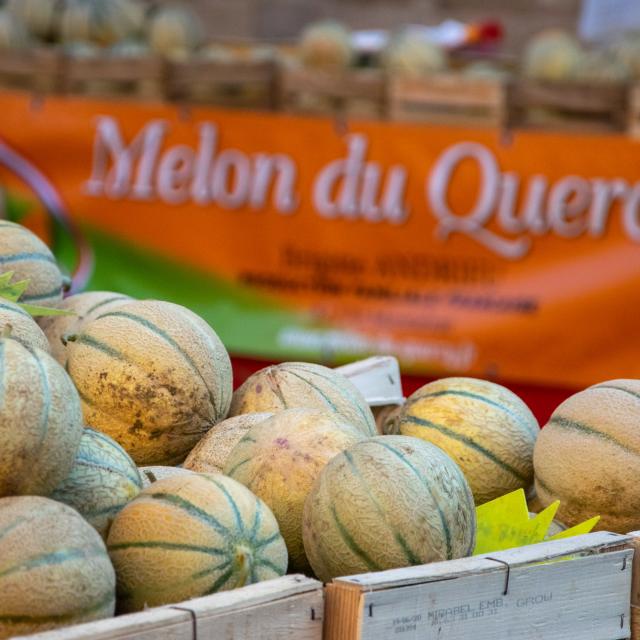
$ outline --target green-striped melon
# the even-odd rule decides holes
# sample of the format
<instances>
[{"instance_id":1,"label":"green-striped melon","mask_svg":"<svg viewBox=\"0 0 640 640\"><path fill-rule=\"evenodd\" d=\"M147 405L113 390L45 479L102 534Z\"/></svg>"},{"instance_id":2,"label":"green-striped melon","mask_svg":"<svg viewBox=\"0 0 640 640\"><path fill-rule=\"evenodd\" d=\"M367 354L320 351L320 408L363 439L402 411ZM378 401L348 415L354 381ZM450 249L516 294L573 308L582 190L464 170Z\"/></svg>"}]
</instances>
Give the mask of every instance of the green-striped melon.
<instances>
[{"instance_id":1,"label":"green-striped melon","mask_svg":"<svg viewBox=\"0 0 640 640\"><path fill-rule=\"evenodd\" d=\"M202 25L197 16L187 6L175 4L161 7L153 13L148 26L148 41L151 49L154 53L165 56L182 58L186 57L200 46L204 39Z\"/></svg>"},{"instance_id":2,"label":"green-striped melon","mask_svg":"<svg viewBox=\"0 0 640 640\"><path fill-rule=\"evenodd\" d=\"M640 470L640 380L620 379L600 383L572 396L559 405L541 432L535 447L534 458L536 492L542 505L546 507L556 500L561 500L557 518L570 527L596 515L601 515L598 529L622 533L640 529L640 489L637 481Z\"/></svg>"},{"instance_id":3,"label":"green-striped melon","mask_svg":"<svg viewBox=\"0 0 640 640\"><path fill-rule=\"evenodd\" d=\"M184 461L184 467L193 471L203 473L221 473L232 450L254 425L259 424L272 417L273 413L263 412L261 413L249 413L226 419L213 427L192 450Z\"/></svg>"},{"instance_id":4,"label":"green-striped melon","mask_svg":"<svg viewBox=\"0 0 640 640\"><path fill-rule=\"evenodd\" d=\"M157 465L158 466L143 466L138 469L142 479L143 487L146 488L152 484L161 480L178 476L183 476L190 475L195 472L182 467L178 467Z\"/></svg>"},{"instance_id":5,"label":"green-striped melon","mask_svg":"<svg viewBox=\"0 0 640 640\"><path fill-rule=\"evenodd\" d=\"M335 456L365 437L359 430L344 422L334 413L305 409L290 409L278 413L268 420L251 428L231 452L224 470L226 474L245 485L269 506L276 518L286 543L289 556L289 571L307 573L311 569L305 553L302 537L302 515L304 504L313 484L327 463Z\"/></svg>"},{"instance_id":6,"label":"green-striped melon","mask_svg":"<svg viewBox=\"0 0 640 640\"><path fill-rule=\"evenodd\" d=\"M49 354L37 349L28 349L11 338L0 338L0 479L0 497L14 495L48 495L71 471L83 430L82 412L78 395L70 379L63 369Z\"/></svg>"},{"instance_id":7,"label":"green-striped melon","mask_svg":"<svg viewBox=\"0 0 640 640\"><path fill-rule=\"evenodd\" d=\"M0 8L0 50L13 50L22 49L28 47L30 43L29 34L25 25L21 19L8 11L6 8ZM3 221L0 219L0 236L2 232L1 226Z\"/></svg>"},{"instance_id":8,"label":"green-striped melon","mask_svg":"<svg viewBox=\"0 0 640 640\"><path fill-rule=\"evenodd\" d=\"M70 474L56 489L51 495L52 499L62 502L76 509L105 539L112 522L119 511L142 490L142 479L134 462L122 447L103 433L87 428L83 432L76 458Z\"/></svg>"},{"instance_id":9,"label":"green-striped melon","mask_svg":"<svg viewBox=\"0 0 640 640\"><path fill-rule=\"evenodd\" d=\"M96 291L72 295L64 299L59 306L62 310L68 311L74 314L69 316L51 316L39 318L38 323L43 330L49 342L51 354L60 364L65 365L67 358L67 351L64 336L75 334L82 330L83 326L105 312L113 310L131 301L131 298L123 294L104 291Z\"/></svg>"},{"instance_id":10,"label":"green-striped melon","mask_svg":"<svg viewBox=\"0 0 640 640\"><path fill-rule=\"evenodd\" d=\"M46 498L28 496L0 498L0 639L24 635L111 617L115 609L115 575L103 541L95 530L72 508Z\"/></svg>"},{"instance_id":11,"label":"green-striped melon","mask_svg":"<svg viewBox=\"0 0 640 640\"><path fill-rule=\"evenodd\" d=\"M32 317L18 305L5 299L0 298L0 335L7 335L29 349L39 349L46 352L50 352L49 343L44 333Z\"/></svg>"},{"instance_id":12,"label":"green-striped melon","mask_svg":"<svg viewBox=\"0 0 640 640\"><path fill-rule=\"evenodd\" d=\"M250 376L234 393L229 415L233 416L251 412L275 412L291 408L310 408L335 412L346 422L358 428L366 435L373 436L377 433L374 417L363 396L350 380L335 370L316 364L293 362L288 362L262 369Z\"/></svg>"},{"instance_id":13,"label":"green-striped melon","mask_svg":"<svg viewBox=\"0 0 640 640\"><path fill-rule=\"evenodd\" d=\"M152 484L122 510L112 525L108 539L109 552L116 571L119 610L126 612L185 600L243 586L284 575L287 565L287 551L275 518L266 505L241 484L223 475L194 474L189 476L169 478Z\"/></svg>"},{"instance_id":14,"label":"green-striped melon","mask_svg":"<svg viewBox=\"0 0 640 640\"><path fill-rule=\"evenodd\" d=\"M439 448L416 438L401 436L378 436L358 443L332 459L321 473L305 503L303 523L304 547L311 565L318 578L326 582L336 577L469 556L475 547L475 507L470 489L459 467Z\"/></svg>"},{"instance_id":15,"label":"green-striped melon","mask_svg":"<svg viewBox=\"0 0 640 640\"><path fill-rule=\"evenodd\" d=\"M166 302L152 301L135 301L102 313L84 325L78 334L68 339L67 354L67 368L80 392L86 424L109 435L124 447L138 465L170 465L180 463L203 435L227 414L232 395L232 374L229 356L217 335L205 321L184 307Z\"/></svg>"},{"instance_id":16,"label":"green-striped melon","mask_svg":"<svg viewBox=\"0 0 640 640\"><path fill-rule=\"evenodd\" d=\"M66 0L61 19L60 29L62 41L66 43L81 42L91 42L101 45L111 45L117 42L139 35L143 29L146 11L142 3L135 0Z\"/></svg>"},{"instance_id":17,"label":"green-striped melon","mask_svg":"<svg viewBox=\"0 0 640 640\"><path fill-rule=\"evenodd\" d=\"M44 306L55 306L62 300L63 292L63 277L54 257L48 247L34 234L23 226L4 220L0 220L0 273L14 271L14 281L29 280L29 285L21 298L20 302Z\"/></svg>"},{"instance_id":18,"label":"green-striped melon","mask_svg":"<svg viewBox=\"0 0 640 640\"><path fill-rule=\"evenodd\" d=\"M540 428L533 414L522 400L508 389L492 382L470 378L446 378L425 385L408 398L399 419L399 434L421 438L440 447L460 465L472 489L476 503L481 504L520 488L528 489L533 481L533 449Z\"/></svg>"}]
</instances>

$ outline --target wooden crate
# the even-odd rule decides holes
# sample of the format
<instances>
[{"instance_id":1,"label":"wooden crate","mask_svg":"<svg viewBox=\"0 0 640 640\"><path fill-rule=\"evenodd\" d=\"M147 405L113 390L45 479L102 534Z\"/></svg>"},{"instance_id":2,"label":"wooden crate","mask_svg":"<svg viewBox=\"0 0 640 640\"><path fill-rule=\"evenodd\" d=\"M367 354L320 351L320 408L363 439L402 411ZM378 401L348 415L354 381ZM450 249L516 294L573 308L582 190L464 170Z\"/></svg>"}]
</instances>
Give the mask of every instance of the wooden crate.
<instances>
[{"instance_id":1,"label":"wooden crate","mask_svg":"<svg viewBox=\"0 0 640 640\"><path fill-rule=\"evenodd\" d=\"M633 138L637 139L640 138L640 85L634 85L629 90L628 117L627 127L629 135Z\"/></svg>"},{"instance_id":2,"label":"wooden crate","mask_svg":"<svg viewBox=\"0 0 640 640\"><path fill-rule=\"evenodd\" d=\"M263 640L321 640L323 620L323 593L321 583L303 576L287 576L171 606L155 608L142 612L23 637L34 640L201 640L205 638L213 640L252 640L257 637Z\"/></svg>"},{"instance_id":3,"label":"wooden crate","mask_svg":"<svg viewBox=\"0 0 640 640\"><path fill-rule=\"evenodd\" d=\"M516 127L541 127L553 129L574 130L582 132L599 132L622 131L627 128L628 89L624 83L579 83L553 82L524 79L517 79L509 86L509 125Z\"/></svg>"},{"instance_id":4,"label":"wooden crate","mask_svg":"<svg viewBox=\"0 0 640 640\"><path fill-rule=\"evenodd\" d=\"M66 56L63 65L61 89L63 93L97 96L125 96L133 98L160 99L164 97L165 64L161 58L149 56L145 57L115 57L99 56L87 58Z\"/></svg>"},{"instance_id":5,"label":"wooden crate","mask_svg":"<svg viewBox=\"0 0 640 640\"><path fill-rule=\"evenodd\" d=\"M41 93L53 92L59 87L62 64L62 56L56 49L43 47L41 48L32 48L21 50L5 50L0 52L0 87L10 89L19 89Z\"/></svg>"},{"instance_id":6,"label":"wooden crate","mask_svg":"<svg viewBox=\"0 0 640 640\"><path fill-rule=\"evenodd\" d=\"M417 79L403 78L392 79L389 84L389 112L391 119L402 121L419 121L438 124L462 124L472 126L482 126L503 127L506 123L506 84L504 80L466 77L460 74L436 74L430 77Z\"/></svg>"},{"instance_id":7,"label":"wooden crate","mask_svg":"<svg viewBox=\"0 0 640 640\"><path fill-rule=\"evenodd\" d=\"M168 65L167 92L169 99L180 102L195 103L203 103L234 108L275 109L277 105L277 64L271 60L237 60L221 61L200 59L181 62L173 62Z\"/></svg>"},{"instance_id":8,"label":"wooden crate","mask_svg":"<svg viewBox=\"0 0 640 640\"><path fill-rule=\"evenodd\" d=\"M376 118L384 117L386 113L386 83L384 73L378 70L363 69L346 71L342 73L331 73L285 65L280 72L280 105L285 111L298 113Z\"/></svg>"},{"instance_id":9,"label":"wooden crate","mask_svg":"<svg viewBox=\"0 0 640 640\"><path fill-rule=\"evenodd\" d=\"M602 532L477 557L336 579L326 587L325 640L385 640L389 638L435 638L442 640L495 640L505 638L521 640L617 640L630 637L630 602L633 550L631 537Z\"/></svg>"}]
</instances>

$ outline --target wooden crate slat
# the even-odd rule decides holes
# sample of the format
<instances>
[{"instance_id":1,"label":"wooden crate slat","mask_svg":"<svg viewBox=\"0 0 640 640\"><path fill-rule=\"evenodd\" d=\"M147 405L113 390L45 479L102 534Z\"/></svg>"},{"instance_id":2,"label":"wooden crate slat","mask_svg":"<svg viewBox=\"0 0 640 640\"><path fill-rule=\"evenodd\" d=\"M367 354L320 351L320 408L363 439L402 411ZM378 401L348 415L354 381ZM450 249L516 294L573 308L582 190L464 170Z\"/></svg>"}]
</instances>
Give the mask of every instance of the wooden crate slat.
<instances>
[{"instance_id":1,"label":"wooden crate slat","mask_svg":"<svg viewBox=\"0 0 640 640\"><path fill-rule=\"evenodd\" d=\"M322 583L300 575L291 575L238 589L188 601L179 604L151 609L147 611L82 625L26 636L29 640L193 640L205 638L223 638L227 640L252 640L257 637L266 640L322 640L324 605Z\"/></svg>"},{"instance_id":2,"label":"wooden crate slat","mask_svg":"<svg viewBox=\"0 0 640 640\"><path fill-rule=\"evenodd\" d=\"M629 135L633 138L640 138L640 85L633 85L629 91L628 116L627 128Z\"/></svg>"},{"instance_id":3,"label":"wooden crate slat","mask_svg":"<svg viewBox=\"0 0 640 640\"><path fill-rule=\"evenodd\" d=\"M325 640L382 640L390 637L491 640L502 638L561 640L618 640L629 636L632 560L631 537L602 532L466 559L335 579L326 589Z\"/></svg>"},{"instance_id":4,"label":"wooden crate slat","mask_svg":"<svg viewBox=\"0 0 640 640\"><path fill-rule=\"evenodd\" d=\"M75 626L24 636L25 640L173 640L194 640L193 625L192 617L189 612L171 608L157 608L142 612Z\"/></svg>"},{"instance_id":5,"label":"wooden crate slat","mask_svg":"<svg viewBox=\"0 0 640 640\"><path fill-rule=\"evenodd\" d=\"M404 121L421 121L433 123L465 123L495 126L503 126L506 110L506 84L500 80L466 78L457 74L439 74L428 78L416 79L399 78L391 80L389 92L390 115L392 119Z\"/></svg>"}]
</instances>

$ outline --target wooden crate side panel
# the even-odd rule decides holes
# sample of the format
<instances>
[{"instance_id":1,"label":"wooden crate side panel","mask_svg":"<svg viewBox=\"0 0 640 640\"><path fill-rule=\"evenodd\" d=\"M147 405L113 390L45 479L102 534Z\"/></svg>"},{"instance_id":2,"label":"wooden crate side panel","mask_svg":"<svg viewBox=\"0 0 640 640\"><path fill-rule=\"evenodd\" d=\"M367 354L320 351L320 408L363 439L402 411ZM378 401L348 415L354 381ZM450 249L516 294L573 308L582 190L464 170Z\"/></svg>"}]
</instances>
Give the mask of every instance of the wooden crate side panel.
<instances>
[{"instance_id":1,"label":"wooden crate side panel","mask_svg":"<svg viewBox=\"0 0 640 640\"><path fill-rule=\"evenodd\" d=\"M418 80L408 79L398 79L391 82L389 91L390 117L395 120L410 121L422 120L436 122L465 122L495 126L503 126L506 112L506 85L501 81L468 79L454 74L448 75L444 74Z\"/></svg>"},{"instance_id":2,"label":"wooden crate side panel","mask_svg":"<svg viewBox=\"0 0 640 640\"><path fill-rule=\"evenodd\" d=\"M276 601L223 614L197 614L197 638L223 638L231 640L252 640L256 638L263 640L322 640L323 632L323 614L324 608L322 587L314 591Z\"/></svg>"},{"instance_id":3,"label":"wooden crate side panel","mask_svg":"<svg viewBox=\"0 0 640 640\"><path fill-rule=\"evenodd\" d=\"M158 608L147 611L75 626L62 628L57 630L24 636L24 640L194 640L194 628L191 613L170 608Z\"/></svg>"},{"instance_id":4,"label":"wooden crate side panel","mask_svg":"<svg viewBox=\"0 0 640 640\"><path fill-rule=\"evenodd\" d=\"M496 571L506 564L512 567L520 566L562 558L566 556L599 554L623 548L631 543L633 537L609 532L597 532L560 540L532 545L485 555L378 572L355 575L335 579L334 583L345 583L369 590L386 589L467 576L475 573Z\"/></svg>"},{"instance_id":5,"label":"wooden crate side panel","mask_svg":"<svg viewBox=\"0 0 640 640\"><path fill-rule=\"evenodd\" d=\"M630 636L629 596L633 550L623 550L606 554L512 568L507 582L507 572L479 573L462 578L402 588L365 593L361 639L384 640L388 638L438 638L442 640L494 640L498 638L516 638L520 640L619 640Z\"/></svg>"}]
</instances>

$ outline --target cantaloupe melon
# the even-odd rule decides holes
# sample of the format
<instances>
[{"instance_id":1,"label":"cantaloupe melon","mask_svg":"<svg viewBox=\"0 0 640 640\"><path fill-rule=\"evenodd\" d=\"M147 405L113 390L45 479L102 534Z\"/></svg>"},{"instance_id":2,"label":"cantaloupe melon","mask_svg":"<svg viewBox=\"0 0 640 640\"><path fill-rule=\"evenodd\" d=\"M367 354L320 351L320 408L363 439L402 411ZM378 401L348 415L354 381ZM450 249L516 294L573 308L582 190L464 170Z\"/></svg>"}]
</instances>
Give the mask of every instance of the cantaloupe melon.
<instances>
[{"instance_id":1,"label":"cantaloupe melon","mask_svg":"<svg viewBox=\"0 0 640 640\"><path fill-rule=\"evenodd\" d=\"M195 472L210 473L222 472L232 450L254 425L260 424L274 415L268 412L243 414L224 420L213 427L197 444L184 461L184 467Z\"/></svg>"},{"instance_id":2,"label":"cantaloupe melon","mask_svg":"<svg viewBox=\"0 0 640 640\"><path fill-rule=\"evenodd\" d=\"M48 39L55 36L58 19L58 15L61 8L61 4L60 0L8 0L7 5L8 11L17 18L22 21L30 34L40 39Z\"/></svg>"},{"instance_id":3,"label":"cantaloupe melon","mask_svg":"<svg viewBox=\"0 0 640 640\"><path fill-rule=\"evenodd\" d=\"M583 53L575 71L575 79L584 83L599 84L623 83L630 79L632 70L623 63L607 50L597 50L587 51Z\"/></svg>"},{"instance_id":4,"label":"cantaloupe melon","mask_svg":"<svg viewBox=\"0 0 640 640\"><path fill-rule=\"evenodd\" d=\"M475 544L475 509L470 489L459 467L440 448L415 438L400 436L380 436L362 441L331 460L321 473L310 493L304 506L303 529L304 547L315 574L324 582L336 577L463 557L472 554Z\"/></svg>"},{"instance_id":5,"label":"cantaloupe melon","mask_svg":"<svg viewBox=\"0 0 640 640\"><path fill-rule=\"evenodd\" d=\"M524 52L523 71L526 76L542 80L560 81L574 78L582 57L583 52L579 42L573 35L560 29L546 29L537 34L528 42Z\"/></svg>"},{"instance_id":6,"label":"cantaloupe melon","mask_svg":"<svg viewBox=\"0 0 640 640\"><path fill-rule=\"evenodd\" d=\"M148 28L148 41L151 49L155 54L171 57L187 57L202 45L204 38L202 24L197 17L187 6L180 4L164 5L157 9L152 16Z\"/></svg>"},{"instance_id":7,"label":"cantaloupe melon","mask_svg":"<svg viewBox=\"0 0 640 640\"><path fill-rule=\"evenodd\" d=\"M394 77L421 78L445 70L447 66L447 59L441 47L425 38L416 34L406 33L393 40L384 54L383 58L385 67L388 73Z\"/></svg>"},{"instance_id":8,"label":"cantaloupe melon","mask_svg":"<svg viewBox=\"0 0 640 640\"><path fill-rule=\"evenodd\" d=\"M43 330L49 342L51 354L60 364L65 365L67 358L67 350L64 341L64 336L75 334L82 330L84 325L104 313L115 309L133 300L124 294L102 291L75 294L66 298L58 305L60 309L74 313L70 316L50 316L39 318L38 323Z\"/></svg>"},{"instance_id":9,"label":"cantaloupe melon","mask_svg":"<svg viewBox=\"0 0 640 640\"><path fill-rule=\"evenodd\" d=\"M140 473L144 488L148 487L152 484L161 480L178 476L185 476L193 474L194 472L188 469L182 467L162 466L143 466L138 469Z\"/></svg>"},{"instance_id":10,"label":"cantaloupe melon","mask_svg":"<svg viewBox=\"0 0 640 640\"><path fill-rule=\"evenodd\" d=\"M19 302L34 304L40 306L54 306L62 300L63 292L63 277L53 255L47 246L34 234L23 226L4 220L0 220L0 273L14 271L14 281L29 280L29 285Z\"/></svg>"},{"instance_id":11,"label":"cantaloupe melon","mask_svg":"<svg viewBox=\"0 0 640 640\"><path fill-rule=\"evenodd\" d=\"M0 338L0 443L0 496L23 495L48 495L68 475L71 470L83 430L82 412L78 395L70 379L63 369L49 354L37 349L28 349L12 338Z\"/></svg>"},{"instance_id":12,"label":"cantaloupe melon","mask_svg":"<svg viewBox=\"0 0 640 640\"><path fill-rule=\"evenodd\" d=\"M346 422L360 429L364 434L374 436L377 432L373 415L363 396L350 380L336 371L320 365L305 363L289 362L265 368L253 374L234 392L229 417L251 412L275 412L290 408L312 408L332 411L338 414Z\"/></svg>"},{"instance_id":13,"label":"cantaloupe melon","mask_svg":"<svg viewBox=\"0 0 640 640\"><path fill-rule=\"evenodd\" d=\"M124 612L141 610L145 607L173 603L281 576L286 572L287 552L275 518L266 505L241 484L223 475L194 474L189 476L169 478L152 484L122 510L112 525L108 539L108 547L117 576L118 608Z\"/></svg>"},{"instance_id":14,"label":"cantaloupe melon","mask_svg":"<svg viewBox=\"0 0 640 640\"><path fill-rule=\"evenodd\" d=\"M292 409L279 412L268 420L251 428L231 452L224 470L226 474L245 485L269 506L276 518L286 543L289 556L289 571L308 573L310 568L304 549L302 537L302 514L305 500L321 471L332 458L354 444L365 438L361 431L344 422L334 413L305 409Z\"/></svg>"},{"instance_id":15,"label":"cantaloupe melon","mask_svg":"<svg viewBox=\"0 0 640 640\"><path fill-rule=\"evenodd\" d=\"M32 349L37 348L46 352L50 352L49 344L45 335L38 325L30 315L19 306L7 300L0 298L0 335L6 334L26 347Z\"/></svg>"},{"instance_id":16,"label":"cantaloupe melon","mask_svg":"<svg viewBox=\"0 0 640 640\"><path fill-rule=\"evenodd\" d=\"M415 436L439 446L460 465L472 489L476 503L481 504L519 488L528 489L533 481L533 449L539 429L536 419L523 401L506 388L491 382L470 378L446 378L425 385L408 398L399 420L399 430L402 435Z\"/></svg>"},{"instance_id":17,"label":"cantaloupe melon","mask_svg":"<svg viewBox=\"0 0 640 640\"><path fill-rule=\"evenodd\" d=\"M62 41L66 43L81 42L92 42L103 46L107 46L123 40L135 37L141 33L144 25L146 11L142 3L135 0L66 0L61 19L60 29Z\"/></svg>"},{"instance_id":18,"label":"cantaloupe melon","mask_svg":"<svg viewBox=\"0 0 640 640\"><path fill-rule=\"evenodd\" d=\"M299 44L300 57L303 63L307 67L330 72L338 72L349 67L354 58L354 53L349 30L343 25L337 22L328 20L309 25L303 32Z\"/></svg>"},{"instance_id":19,"label":"cantaloupe melon","mask_svg":"<svg viewBox=\"0 0 640 640\"><path fill-rule=\"evenodd\" d=\"M4 639L111 617L115 608L115 575L103 541L95 530L72 508L45 498L28 496L0 498L0 638Z\"/></svg>"},{"instance_id":20,"label":"cantaloupe melon","mask_svg":"<svg viewBox=\"0 0 640 640\"><path fill-rule=\"evenodd\" d=\"M142 490L142 479L135 464L123 448L106 435L88 428L83 431L78 452L70 474L56 489L51 495L52 499L62 502L76 509L98 532L105 540L112 522L119 511Z\"/></svg>"},{"instance_id":21,"label":"cantaloupe melon","mask_svg":"<svg viewBox=\"0 0 640 640\"><path fill-rule=\"evenodd\" d=\"M542 430L535 447L534 459L536 492L543 506L547 506L556 499L562 501L556 517L570 527L596 515L601 515L598 529L622 533L640 529L640 490L637 479L640 472L640 380L621 380L603 382L571 396L554 411L548 423Z\"/></svg>"},{"instance_id":22,"label":"cantaloupe melon","mask_svg":"<svg viewBox=\"0 0 640 640\"><path fill-rule=\"evenodd\" d=\"M121 444L139 465L170 465L180 463L207 430L227 415L232 393L232 374L229 356L217 335L202 319L184 307L166 302L150 301L136 301L103 313L84 325L78 335L68 338L67 355L67 368L81 396L86 424L109 435Z\"/></svg>"},{"instance_id":23,"label":"cantaloupe melon","mask_svg":"<svg viewBox=\"0 0 640 640\"><path fill-rule=\"evenodd\" d=\"M625 34L614 41L608 47L607 52L615 59L617 63L624 66L628 71L631 78L636 79L640 78L640 33L636 31Z\"/></svg>"}]
</instances>

